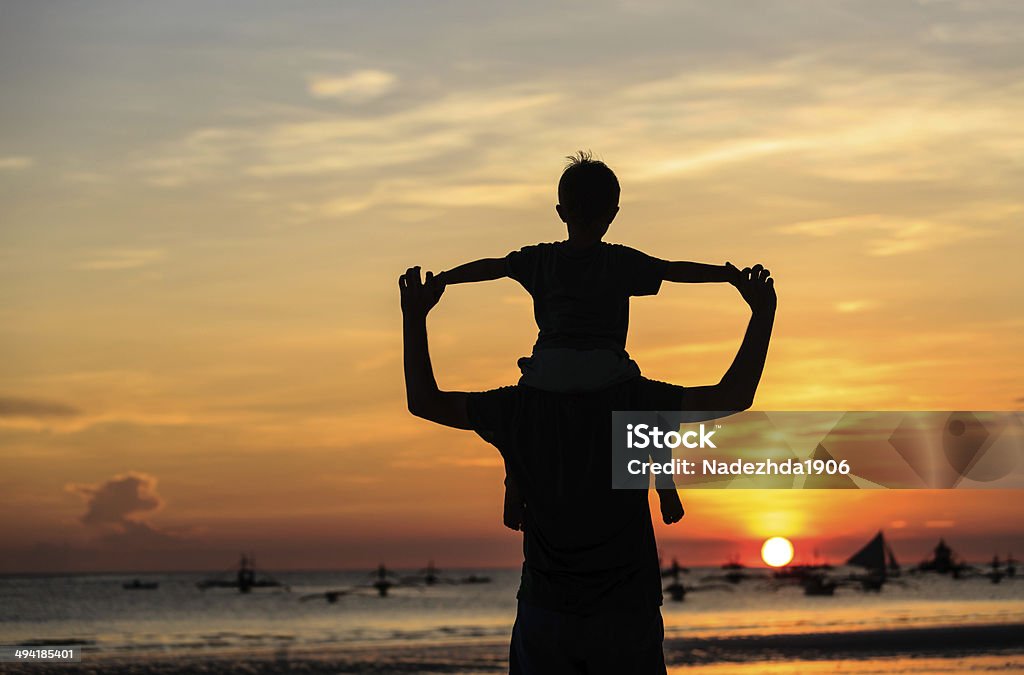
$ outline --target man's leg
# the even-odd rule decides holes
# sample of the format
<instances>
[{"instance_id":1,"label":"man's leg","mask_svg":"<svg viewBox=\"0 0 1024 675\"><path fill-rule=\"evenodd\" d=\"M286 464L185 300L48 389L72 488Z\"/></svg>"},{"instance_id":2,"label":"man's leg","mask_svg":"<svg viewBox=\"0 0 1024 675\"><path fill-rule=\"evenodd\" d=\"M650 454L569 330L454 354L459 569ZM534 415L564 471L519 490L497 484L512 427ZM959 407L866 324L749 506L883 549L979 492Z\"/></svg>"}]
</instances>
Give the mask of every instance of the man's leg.
<instances>
[{"instance_id":1,"label":"man's leg","mask_svg":"<svg viewBox=\"0 0 1024 675\"><path fill-rule=\"evenodd\" d=\"M587 675L631 674L636 675L665 675L666 669L663 650L664 630L660 607L654 607L640 611L625 611L607 612L587 617L583 623L581 642L576 648L578 652L585 655Z\"/></svg>"},{"instance_id":2,"label":"man's leg","mask_svg":"<svg viewBox=\"0 0 1024 675\"><path fill-rule=\"evenodd\" d=\"M580 661L574 659L572 636L577 633L572 623L580 618L532 606L520 600L517 610L517 615L512 634L510 649L510 675L546 675L554 673L569 675L584 675L588 672Z\"/></svg>"}]
</instances>

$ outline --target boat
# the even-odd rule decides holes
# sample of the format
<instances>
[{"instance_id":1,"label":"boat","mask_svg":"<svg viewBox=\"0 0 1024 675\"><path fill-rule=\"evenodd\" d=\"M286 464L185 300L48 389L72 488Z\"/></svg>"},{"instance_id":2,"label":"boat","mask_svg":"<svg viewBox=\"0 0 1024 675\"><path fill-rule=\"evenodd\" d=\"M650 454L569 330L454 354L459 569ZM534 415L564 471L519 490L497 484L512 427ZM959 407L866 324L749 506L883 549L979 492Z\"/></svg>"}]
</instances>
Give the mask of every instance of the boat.
<instances>
[{"instance_id":1,"label":"boat","mask_svg":"<svg viewBox=\"0 0 1024 675\"><path fill-rule=\"evenodd\" d=\"M829 578L823 574L812 574L804 576L801 580L800 583L805 595L810 596L833 596L838 585L838 582Z\"/></svg>"},{"instance_id":2,"label":"boat","mask_svg":"<svg viewBox=\"0 0 1024 675\"><path fill-rule=\"evenodd\" d=\"M304 595L299 598L300 602L304 602L316 599L322 599L331 604L337 603L340 598L350 594L352 589L336 589L334 590L328 590L323 592Z\"/></svg>"},{"instance_id":3,"label":"boat","mask_svg":"<svg viewBox=\"0 0 1024 675\"><path fill-rule=\"evenodd\" d=\"M662 575L671 578L671 583L664 587L664 592L668 594L671 600L675 602L680 602L684 601L687 594L694 592L720 590L733 591L734 589L724 584L707 584L699 586L687 586L680 580L679 574L689 572L686 568L679 566L674 559L673 567Z\"/></svg>"},{"instance_id":4,"label":"boat","mask_svg":"<svg viewBox=\"0 0 1024 675\"><path fill-rule=\"evenodd\" d=\"M423 580L426 585L435 585L440 580L439 571L436 567L433 560L429 560L426 568L420 571L423 575Z\"/></svg>"},{"instance_id":5,"label":"boat","mask_svg":"<svg viewBox=\"0 0 1024 675\"><path fill-rule=\"evenodd\" d=\"M684 601L688 589L682 583L679 578L680 573L684 572L685 568L681 567L676 559L673 557L672 566L662 572L662 577L668 577L672 579L671 583L666 586L664 590L674 602L679 602Z\"/></svg>"},{"instance_id":6,"label":"boat","mask_svg":"<svg viewBox=\"0 0 1024 675\"><path fill-rule=\"evenodd\" d=\"M728 561L720 566L720 569L725 570L740 570L745 569L745 565L742 564L738 555L732 555Z\"/></svg>"},{"instance_id":7,"label":"boat","mask_svg":"<svg viewBox=\"0 0 1024 675\"><path fill-rule=\"evenodd\" d=\"M439 584L453 584L459 582L454 579L442 576L441 571L435 564L433 560L430 560L425 568L420 569L416 574L410 576L402 577L400 582L404 585L417 585L422 584L428 586L433 586Z\"/></svg>"},{"instance_id":8,"label":"boat","mask_svg":"<svg viewBox=\"0 0 1024 675\"><path fill-rule=\"evenodd\" d=\"M806 578L822 574L826 570L831 569L831 566L826 565L808 564L792 564L782 568L777 569L772 572L772 577L779 581L792 581L801 582Z\"/></svg>"},{"instance_id":9,"label":"boat","mask_svg":"<svg viewBox=\"0 0 1024 675\"><path fill-rule=\"evenodd\" d=\"M983 575L994 584L999 584L1007 574L1003 571L1001 562L997 554L995 555L990 564L991 570Z\"/></svg>"},{"instance_id":10,"label":"boat","mask_svg":"<svg viewBox=\"0 0 1024 675\"><path fill-rule=\"evenodd\" d=\"M680 581L675 581L664 588L674 602L684 602L687 589Z\"/></svg>"},{"instance_id":11,"label":"boat","mask_svg":"<svg viewBox=\"0 0 1024 675\"><path fill-rule=\"evenodd\" d=\"M738 584L749 576L745 571L747 567L741 563L738 556L733 556L725 563L720 566L720 569L724 571L722 578L727 582L731 584Z\"/></svg>"},{"instance_id":12,"label":"boat","mask_svg":"<svg viewBox=\"0 0 1024 675\"><path fill-rule=\"evenodd\" d=\"M159 583L154 581L146 582L137 578L129 582L122 583L122 588L125 590L155 590L159 588Z\"/></svg>"},{"instance_id":13,"label":"boat","mask_svg":"<svg viewBox=\"0 0 1024 675\"><path fill-rule=\"evenodd\" d=\"M672 562L670 566L662 570L661 574L663 578L671 576L676 578L681 573L689 573L689 569L680 565L677 558L673 557Z\"/></svg>"},{"instance_id":14,"label":"boat","mask_svg":"<svg viewBox=\"0 0 1024 675\"><path fill-rule=\"evenodd\" d=\"M955 579L960 579L963 574L971 571L972 567L962 562L958 562L952 549L947 545L943 539L940 539L933 552L933 557L919 564L916 571L921 572L928 572L946 575L950 575Z\"/></svg>"},{"instance_id":15,"label":"boat","mask_svg":"<svg viewBox=\"0 0 1024 675\"><path fill-rule=\"evenodd\" d=\"M387 597L389 590L398 584L390 578L394 576L394 573L387 569L385 565L381 562L376 570L370 574L376 576L370 587L375 588L380 598Z\"/></svg>"},{"instance_id":16,"label":"boat","mask_svg":"<svg viewBox=\"0 0 1024 675\"><path fill-rule=\"evenodd\" d=\"M862 590L879 592L890 577L899 575L900 567L891 548L885 539L883 531L879 530L875 537L848 559L846 564L863 568L867 573L860 575L852 575L851 579L860 583Z\"/></svg>"},{"instance_id":17,"label":"boat","mask_svg":"<svg viewBox=\"0 0 1024 675\"><path fill-rule=\"evenodd\" d=\"M199 589L204 591L209 589L222 588L228 588L235 589L244 594L260 588L281 588L288 590L287 586L267 575L257 575L253 560L243 554L233 578L208 578L200 581L196 584Z\"/></svg>"}]
</instances>

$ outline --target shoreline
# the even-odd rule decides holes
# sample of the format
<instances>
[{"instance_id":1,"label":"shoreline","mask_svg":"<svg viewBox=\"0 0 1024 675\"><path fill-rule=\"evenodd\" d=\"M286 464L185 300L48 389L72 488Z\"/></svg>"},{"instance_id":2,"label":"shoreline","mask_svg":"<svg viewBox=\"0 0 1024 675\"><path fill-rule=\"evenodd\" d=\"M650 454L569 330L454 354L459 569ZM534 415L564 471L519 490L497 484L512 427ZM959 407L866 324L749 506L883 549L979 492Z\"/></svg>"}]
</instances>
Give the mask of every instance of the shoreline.
<instances>
[{"instance_id":1,"label":"shoreline","mask_svg":"<svg viewBox=\"0 0 1024 675\"><path fill-rule=\"evenodd\" d=\"M255 674L289 672L315 674L336 673L498 673L507 671L507 641L492 640L438 644L341 647L334 645L321 650L270 648L243 652L171 655L162 653L110 654L85 653L80 664L0 663L1 673L98 673L156 675L183 673L206 673L213 675L240 673ZM1018 623L957 626L953 625L904 629L694 638L674 637L666 639L664 648L668 666L747 664L762 662L862 660L905 656L943 658L993 654L1024 654L1024 624Z\"/></svg>"}]
</instances>

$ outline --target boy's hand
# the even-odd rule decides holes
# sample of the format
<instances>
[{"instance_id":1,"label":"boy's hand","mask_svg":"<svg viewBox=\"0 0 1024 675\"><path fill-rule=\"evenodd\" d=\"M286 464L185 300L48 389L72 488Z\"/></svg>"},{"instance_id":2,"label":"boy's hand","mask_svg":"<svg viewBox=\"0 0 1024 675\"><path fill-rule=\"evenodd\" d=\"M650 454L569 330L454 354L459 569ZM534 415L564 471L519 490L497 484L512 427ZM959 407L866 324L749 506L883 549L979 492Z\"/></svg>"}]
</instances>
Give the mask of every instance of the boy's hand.
<instances>
[{"instance_id":1,"label":"boy's hand","mask_svg":"<svg viewBox=\"0 0 1024 675\"><path fill-rule=\"evenodd\" d=\"M724 266L727 273L727 282L735 286L738 284L741 279L742 272L730 262L727 261Z\"/></svg>"},{"instance_id":2,"label":"boy's hand","mask_svg":"<svg viewBox=\"0 0 1024 675\"><path fill-rule=\"evenodd\" d=\"M754 313L767 312L774 312L777 305L777 298L774 287L774 279L770 277L770 272L758 263L752 268L745 268L739 272L739 279L733 283Z\"/></svg>"},{"instance_id":3,"label":"boy's hand","mask_svg":"<svg viewBox=\"0 0 1024 675\"><path fill-rule=\"evenodd\" d=\"M399 279L402 313L409 317L426 317L430 310L436 305L444 291L444 285L435 278L432 272L427 271L425 281L421 281L420 272L420 266L410 268Z\"/></svg>"}]
</instances>

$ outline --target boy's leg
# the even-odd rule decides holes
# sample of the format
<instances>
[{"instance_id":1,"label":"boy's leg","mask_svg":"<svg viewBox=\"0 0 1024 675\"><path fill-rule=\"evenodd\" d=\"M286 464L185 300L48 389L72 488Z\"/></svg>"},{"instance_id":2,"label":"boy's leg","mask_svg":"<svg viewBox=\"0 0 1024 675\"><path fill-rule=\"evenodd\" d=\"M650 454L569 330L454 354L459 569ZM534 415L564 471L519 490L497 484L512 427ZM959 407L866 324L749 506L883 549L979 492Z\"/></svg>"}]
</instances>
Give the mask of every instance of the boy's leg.
<instances>
[{"instance_id":1,"label":"boy's leg","mask_svg":"<svg viewBox=\"0 0 1024 675\"><path fill-rule=\"evenodd\" d=\"M505 489L503 511L503 524L512 530L521 531L524 525L525 508L522 496L514 479L508 471L508 468L506 464Z\"/></svg>"},{"instance_id":2,"label":"boy's leg","mask_svg":"<svg viewBox=\"0 0 1024 675\"><path fill-rule=\"evenodd\" d=\"M673 474L658 474L653 477L659 497L662 516L664 524L672 524L678 522L684 516L684 510L677 491ZM650 455L651 460L657 463L665 463L672 461L672 451L666 448L653 448Z\"/></svg>"},{"instance_id":3,"label":"boy's leg","mask_svg":"<svg viewBox=\"0 0 1024 675\"><path fill-rule=\"evenodd\" d=\"M658 488L657 492L659 496L660 505L663 521L667 524L672 524L679 521L683 517L685 512L677 491L674 486L670 488Z\"/></svg>"}]
</instances>

